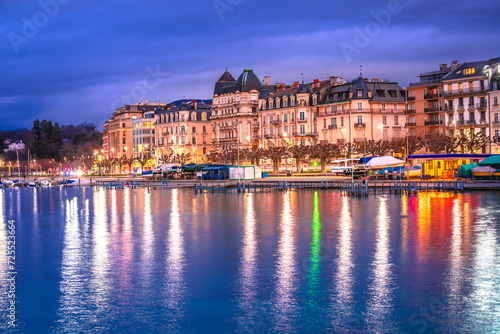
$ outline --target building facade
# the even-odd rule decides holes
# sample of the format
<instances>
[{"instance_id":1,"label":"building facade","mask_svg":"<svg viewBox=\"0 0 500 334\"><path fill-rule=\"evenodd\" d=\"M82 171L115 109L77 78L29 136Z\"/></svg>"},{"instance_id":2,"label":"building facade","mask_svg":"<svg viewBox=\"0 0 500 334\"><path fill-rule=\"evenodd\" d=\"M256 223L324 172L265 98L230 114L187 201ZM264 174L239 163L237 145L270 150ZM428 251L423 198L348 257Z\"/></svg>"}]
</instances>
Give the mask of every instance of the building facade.
<instances>
[{"instance_id":1,"label":"building facade","mask_svg":"<svg viewBox=\"0 0 500 334\"><path fill-rule=\"evenodd\" d=\"M133 126L133 158L149 158L154 157L155 147L155 111L146 111L141 118L137 118L132 120Z\"/></svg>"},{"instance_id":2,"label":"building facade","mask_svg":"<svg viewBox=\"0 0 500 334\"><path fill-rule=\"evenodd\" d=\"M443 95L445 99L445 108L447 116L445 120L449 135L466 135L470 132L480 132L488 136L494 136L494 130L490 125L490 107L488 104L488 97L491 91L494 91L495 82L499 82L494 78L498 73L498 62L499 58L484 61L474 62L468 62L464 63L443 78ZM489 153L491 147L484 147L481 153Z\"/></svg>"},{"instance_id":3,"label":"building facade","mask_svg":"<svg viewBox=\"0 0 500 334\"><path fill-rule=\"evenodd\" d=\"M383 82L376 79L368 80L361 76L351 82L332 86L326 93L319 106L318 120L320 129L319 141L341 144L348 142L362 143L372 140L382 140L387 141L405 138L405 121L406 91L395 82Z\"/></svg>"},{"instance_id":4,"label":"building facade","mask_svg":"<svg viewBox=\"0 0 500 334\"><path fill-rule=\"evenodd\" d=\"M156 132L155 140L156 142L156 157L159 158L164 155L189 155L190 158L188 162L198 163L202 163L206 162L205 154L210 153L212 141L211 117L212 111L211 104L197 100L193 100L187 103L183 103L178 106L171 105L168 109L157 112L155 116L156 120L155 124Z\"/></svg>"}]
</instances>

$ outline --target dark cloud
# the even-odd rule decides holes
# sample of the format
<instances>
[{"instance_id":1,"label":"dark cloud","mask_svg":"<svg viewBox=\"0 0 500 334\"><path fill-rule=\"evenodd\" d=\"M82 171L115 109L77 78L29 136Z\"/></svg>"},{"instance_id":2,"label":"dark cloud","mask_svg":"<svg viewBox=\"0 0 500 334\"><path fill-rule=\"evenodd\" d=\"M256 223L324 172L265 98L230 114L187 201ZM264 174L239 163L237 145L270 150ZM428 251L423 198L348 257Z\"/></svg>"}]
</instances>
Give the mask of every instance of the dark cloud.
<instances>
[{"instance_id":1,"label":"dark cloud","mask_svg":"<svg viewBox=\"0 0 500 334\"><path fill-rule=\"evenodd\" d=\"M358 33L377 21L372 13L385 13L394 1L280 1L246 0L170 1L150 0L145 2L112 0L108 1L42 0L46 4L60 2L56 13L44 22L40 1L2 1L0 17L0 68L3 78L0 82L0 129L29 127L35 118L49 118L60 123L94 122L100 124L111 115L114 102L134 103L137 96L167 102L181 98L211 98L214 82L227 66L235 77L246 67L252 67L260 77L271 75L274 82L291 82L299 79L302 72L307 80L340 74L347 78L356 77L361 63L364 67L364 74L370 77L389 78L405 85L413 81L418 73L433 70L440 63L449 63L453 60L478 60L499 56L496 18L500 3L491 1L399 1L398 12L390 15L390 22L376 30L365 44L347 58L341 47L342 43L354 46ZM161 80L141 91L149 68L169 72ZM42 23L29 37L23 37L26 21ZM11 42L13 34L25 39L13 48ZM215 4L227 3L226 12L217 11Z\"/></svg>"}]
</instances>

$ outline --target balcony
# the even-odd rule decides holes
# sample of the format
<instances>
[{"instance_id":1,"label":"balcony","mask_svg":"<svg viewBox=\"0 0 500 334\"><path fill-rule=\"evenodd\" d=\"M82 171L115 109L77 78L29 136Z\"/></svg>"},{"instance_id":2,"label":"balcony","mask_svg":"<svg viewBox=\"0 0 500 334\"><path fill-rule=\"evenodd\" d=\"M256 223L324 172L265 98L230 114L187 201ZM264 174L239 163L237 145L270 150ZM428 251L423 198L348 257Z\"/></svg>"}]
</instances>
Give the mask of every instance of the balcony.
<instances>
[{"instance_id":1,"label":"balcony","mask_svg":"<svg viewBox=\"0 0 500 334\"><path fill-rule=\"evenodd\" d=\"M495 127L500 127L500 122L498 121L494 121L493 123L492 121L492 126Z\"/></svg>"},{"instance_id":2,"label":"balcony","mask_svg":"<svg viewBox=\"0 0 500 334\"><path fill-rule=\"evenodd\" d=\"M256 140L262 139L262 136L260 135L253 135L253 139Z\"/></svg>"},{"instance_id":3,"label":"balcony","mask_svg":"<svg viewBox=\"0 0 500 334\"><path fill-rule=\"evenodd\" d=\"M346 141L346 139L337 139L337 144L344 144Z\"/></svg>"},{"instance_id":4,"label":"balcony","mask_svg":"<svg viewBox=\"0 0 500 334\"><path fill-rule=\"evenodd\" d=\"M442 108L436 107L433 107L429 108L424 108L424 112L427 113L434 113L442 111Z\"/></svg>"},{"instance_id":5,"label":"balcony","mask_svg":"<svg viewBox=\"0 0 500 334\"><path fill-rule=\"evenodd\" d=\"M252 128L260 128L260 127L259 123L252 123Z\"/></svg>"},{"instance_id":6,"label":"balcony","mask_svg":"<svg viewBox=\"0 0 500 334\"><path fill-rule=\"evenodd\" d=\"M264 138L268 139L272 139L275 138L274 134L266 134L265 133Z\"/></svg>"},{"instance_id":7,"label":"balcony","mask_svg":"<svg viewBox=\"0 0 500 334\"><path fill-rule=\"evenodd\" d=\"M441 120L437 121L425 121L425 125L428 126L442 125L443 123L443 121Z\"/></svg>"},{"instance_id":8,"label":"balcony","mask_svg":"<svg viewBox=\"0 0 500 334\"><path fill-rule=\"evenodd\" d=\"M408 123L405 123L405 127L415 127L416 126L416 122L412 122Z\"/></svg>"},{"instance_id":9,"label":"balcony","mask_svg":"<svg viewBox=\"0 0 500 334\"><path fill-rule=\"evenodd\" d=\"M425 136L424 136L426 140L432 140L439 139L439 135L437 134L425 134Z\"/></svg>"},{"instance_id":10,"label":"balcony","mask_svg":"<svg viewBox=\"0 0 500 334\"><path fill-rule=\"evenodd\" d=\"M354 127L357 128L362 128L366 127L366 123L354 123Z\"/></svg>"},{"instance_id":11,"label":"balcony","mask_svg":"<svg viewBox=\"0 0 500 334\"><path fill-rule=\"evenodd\" d=\"M357 143L363 143L365 142L365 138L354 138L354 142Z\"/></svg>"},{"instance_id":12,"label":"balcony","mask_svg":"<svg viewBox=\"0 0 500 334\"><path fill-rule=\"evenodd\" d=\"M451 97L454 96L465 96L477 94L486 93L487 89L484 87L475 87L473 88L457 90L445 91L443 92L443 96Z\"/></svg>"},{"instance_id":13,"label":"balcony","mask_svg":"<svg viewBox=\"0 0 500 334\"><path fill-rule=\"evenodd\" d=\"M335 124L331 124L333 125L328 125L328 129L337 129L337 125Z\"/></svg>"},{"instance_id":14,"label":"balcony","mask_svg":"<svg viewBox=\"0 0 500 334\"><path fill-rule=\"evenodd\" d=\"M485 102L481 103L476 103L476 109L486 109L487 107L487 103Z\"/></svg>"},{"instance_id":15,"label":"balcony","mask_svg":"<svg viewBox=\"0 0 500 334\"><path fill-rule=\"evenodd\" d=\"M409 96L407 99L407 101L415 101L415 96Z\"/></svg>"},{"instance_id":16,"label":"balcony","mask_svg":"<svg viewBox=\"0 0 500 334\"><path fill-rule=\"evenodd\" d=\"M281 120L274 120L269 122L271 123L269 124L276 126L282 125L281 124Z\"/></svg>"},{"instance_id":17,"label":"balcony","mask_svg":"<svg viewBox=\"0 0 500 334\"><path fill-rule=\"evenodd\" d=\"M429 93L424 95L424 99L431 99L429 100L436 99L437 99L442 96L441 95L440 93Z\"/></svg>"},{"instance_id":18,"label":"balcony","mask_svg":"<svg viewBox=\"0 0 500 334\"><path fill-rule=\"evenodd\" d=\"M298 123L303 123L307 122L307 118L300 118L298 119L297 120Z\"/></svg>"},{"instance_id":19,"label":"balcony","mask_svg":"<svg viewBox=\"0 0 500 334\"><path fill-rule=\"evenodd\" d=\"M316 136L319 134L316 132L307 132L299 133L301 132L296 132L292 134L294 135L292 136L301 137L312 136Z\"/></svg>"},{"instance_id":20,"label":"balcony","mask_svg":"<svg viewBox=\"0 0 500 334\"><path fill-rule=\"evenodd\" d=\"M414 109L408 109L407 112L407 114L415 114L416 112L416 110Z\"/></svg>"},{"instance_id":21,"label":"balcony","mask_svg":"<svg viewBox=\"0 0 500 334\"><path fill-rule=\"evenodd\" d=\"M445 105L443 109L443 111L447 112L448 113L453 113L455 111L453 107L454 106L451 106Z\"/></svg>"},{"instance_id":22,"label":"balcony","mask_svg":"<svg viewBox=\"0 0 500 334\"><path fill-rule=\"evenodd\" d=\"M467 125L476 125L477 124L475 120L468 120L467 123Z\"/></svg>"}]
</instances>

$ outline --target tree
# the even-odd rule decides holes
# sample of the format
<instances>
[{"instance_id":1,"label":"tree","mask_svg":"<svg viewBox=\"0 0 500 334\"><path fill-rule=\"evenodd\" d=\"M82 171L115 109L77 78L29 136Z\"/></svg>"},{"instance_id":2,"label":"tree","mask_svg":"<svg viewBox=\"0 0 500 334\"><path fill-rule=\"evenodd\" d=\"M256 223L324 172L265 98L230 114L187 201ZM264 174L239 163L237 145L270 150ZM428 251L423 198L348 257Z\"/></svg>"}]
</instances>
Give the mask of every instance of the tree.
<instances>
[{"instance_id":1,"label":"tree","mask_svg":"<svg viewBox=\"0 0 500 334\"><path fill-rule=\"evenodd\" d=\"M328 160L337 156L340 154L340 150L339 146L336 145L331 143L321 143L311 147L311 157L320 159L321 168L321 172L325 172L326 166L327 160Z\"/></svg>"},{"instance_id":2,"label":"tree","mask_svg":"<svg viewBox=\"0 0 500 334\"><path fill-rule=\"evenodd\" d=\"M491 139L487 136L481 132L476 132L472 128L466 135L465 133L460 136L462 141L461 144L462 148L466 150L471 153L475 153L475 152L484 148L491 143Z\"/></svg>"},{"instance_id":3,"label":"tree","mask_svg":"<svg viewBox=\"0 0 500 334\"><path fill-rule=\"evenodd\" d=\"M241 150L240 154L242 154L244 158L248 161L253 165L255 165L259 166L260 162L260 159L262 159L264 155L264 150L261 148L256 148L254 149L248 148Z\"/></svg>"},{"instance_id":4,"label":"tree","mask_svg":"<svg viewBox=\"0 0 500 334\"><path fill-rule=\"evenodd\" d=\"M151 160L148 156L143 156L145 157L136 157L134 160L138 162L141 166L141 170L144 170L144 166Z\"/></svg>"},{"instance_id":5,"label":"tree","mask_svg":"<svg viewBox=\"0 0 500 334\"><path fill-rule=\"evenodd\" d=\"M3 154L4 154L4 139L2 135L0 133L0 155Z\"/></svg>"},{"instance_id":6,"label":"tree","mask_svg":"<svg viewBox=\"0 0 500 334\"><path fill-rule=\"evenodd\" d=\"M458 151L462 144L462 138L460 137L453 136L439 135L438 137L427 142L427 146L431 152L438 154L442 152L447 153L454 153Z\"/></svg>"},{"instance_id":7,"label":"tree","mask_svg":"<svg viewBox=\"0 0 500 334\"><path fill-rule=\"evenodd\" d=\"M264 156L269 159L273 160L273 172L278 172L279 168L279 163L281 159L284 155L286 150L282 147L269 147L269 148L265 150Z\"/></svg>"},{"instance_id":8,"label":"tree","mask_svg":"<svg viewBox=\"0 0 500 334\"><path fill-rule=\"evenodd\" d=\"M290 152L295 160L296 166L296 171L299 172L300 170L300 165L303 160L310 154L310 151L311 147L309 146L304 145L300 144L302 145L293 145L288 148L287 151Z\"/></svg>"}]
</instances>

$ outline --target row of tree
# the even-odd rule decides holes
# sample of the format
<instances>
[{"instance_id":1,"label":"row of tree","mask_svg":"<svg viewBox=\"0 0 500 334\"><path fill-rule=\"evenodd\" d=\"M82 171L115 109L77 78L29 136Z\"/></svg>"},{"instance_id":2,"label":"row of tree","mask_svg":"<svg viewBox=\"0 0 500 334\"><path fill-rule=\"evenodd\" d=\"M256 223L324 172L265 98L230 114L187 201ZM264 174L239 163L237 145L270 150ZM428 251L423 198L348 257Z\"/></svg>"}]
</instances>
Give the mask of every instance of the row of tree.
<instances>
[{"instance_id":1,"label":"row of tree","mask_svg":"<svg viewBox=\"0 0 500 334\"><path fill-rule=\"evenodd\" d=\"M321 143L314 145L294 145L286 147L253 148L240 150L239 154L240 162L244 161L248 161L252 164L259 165L262 159L270 159L273 163L273 170L276 172L282 159L286 158L295 159L295 164L298 172L300 168L301 163L312 160L317 160L324 172L327 162L337 158L349 158L352 156L382 156L392 153L400 153L403 155L409 155L413 154L426 146L431 153L446 153L469 152L474 153L482 149L491 143L489 137L481 133L472 133L453 137L443 135L434 139L426 141L419 137L410 137L391 141L373 140L362 142L340 144L328 143ZM213 151L207 154L208 161L215 163L229 163L234 164L238 162L238 150L234 149L230 149L225 151Z\"/></svg>"}]
</instances>

